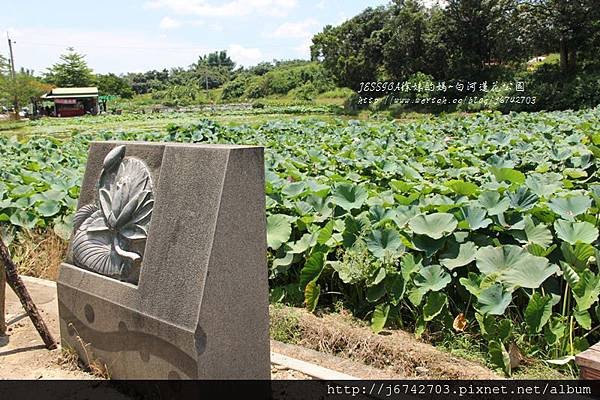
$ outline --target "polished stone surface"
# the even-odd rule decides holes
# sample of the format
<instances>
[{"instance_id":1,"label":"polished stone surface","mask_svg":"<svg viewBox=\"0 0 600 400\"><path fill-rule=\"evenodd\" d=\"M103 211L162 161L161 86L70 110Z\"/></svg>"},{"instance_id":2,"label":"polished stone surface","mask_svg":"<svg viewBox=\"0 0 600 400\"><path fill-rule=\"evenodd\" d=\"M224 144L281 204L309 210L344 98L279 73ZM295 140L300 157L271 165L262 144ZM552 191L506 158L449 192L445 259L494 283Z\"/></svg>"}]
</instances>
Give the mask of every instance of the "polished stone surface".
<instances>
[{"instance_id":1,"label":"polished stone surface","mask_svg":"<svg viewBox=\"0 0 600 400\"><path fill-rule=\"evenodd\" d=\"M117 145L126 144L126 154L143 160L150 171L154 184L154 207L137 286L73 266L68 260L61 266L57 285L62 341L78 350L82 360L97 359L106 365L113 379L165 379L172 378L195 379L269 379L268 291L263 149L259 147L222 145L200 145L118 142L94 142L91 146L79 205L95 202L95 188L105 155Z\"/></svg>"}]
</instances>

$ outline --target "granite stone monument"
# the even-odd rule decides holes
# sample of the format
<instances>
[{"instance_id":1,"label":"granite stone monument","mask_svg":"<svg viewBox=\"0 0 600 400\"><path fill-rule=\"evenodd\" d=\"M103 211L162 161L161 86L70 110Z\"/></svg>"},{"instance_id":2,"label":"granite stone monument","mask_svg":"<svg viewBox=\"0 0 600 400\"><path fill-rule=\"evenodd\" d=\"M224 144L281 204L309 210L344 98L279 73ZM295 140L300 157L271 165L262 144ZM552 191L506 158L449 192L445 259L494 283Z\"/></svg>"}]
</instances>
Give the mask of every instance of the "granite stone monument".
<instances>
[{"instance_id":1,"label":"granite stone monument","mask_svg":"<svg viewBox=\"0 0 600 400\"><path fill-rule=\"evenodd\" d=\"M77 211L74 217L74 230L66 262L61 265L57 284L62 345L74 348L84 362L105 365L110 376L116 379L270 379L270 367L263 148L250 146L123 142L92 142Z\"/></svg>"}]
</instances>

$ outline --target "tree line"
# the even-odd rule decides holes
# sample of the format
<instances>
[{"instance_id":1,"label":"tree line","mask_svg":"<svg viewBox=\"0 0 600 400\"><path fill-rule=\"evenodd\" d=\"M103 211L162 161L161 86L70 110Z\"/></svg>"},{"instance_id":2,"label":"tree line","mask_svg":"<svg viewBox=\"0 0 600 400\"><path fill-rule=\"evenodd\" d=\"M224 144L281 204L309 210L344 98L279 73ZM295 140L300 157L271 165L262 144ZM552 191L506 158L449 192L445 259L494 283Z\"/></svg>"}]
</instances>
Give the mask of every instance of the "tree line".
<instances>
[{"instance_id":1,"label":"tree line","mask_svg":"<svg viewBox=\"0 0 600 400\"><path fill-rule=\"evenodd\" d=\"M361 82L381 79L403 80L420 71L437 79L495 79L532 56L556 52L560 54L560 71L566 75L575 73L578 68L578 60L596 60L600 49L600 7L597 0L450 0L429 8L414 0L394 0L389 5L367 9L338 26L327 26L312 39L311 59L321 62L334 77L338 85L357 89Z\"/></svg>"},{"instance_id":2,"label":"tree line","mask_svg":"<svg viewBox=\"0 0 600 400\"><path fill-rule=\"evenodd\" d=\"M312 38L311 61L299 60L264 62L250 68L238 67L224 50L203 55L188 67L122 74L95 74L85 61L85 56L71 48L39 78L22 68L12 80L6 58L0 56L0 104L12 104L14 96L23 104L53 87L98 86L100 93L130 98L136 95L148 95L152 100L170 105L196 104L216 100L208 97L210 89L218 89L218 101L235 101L282 95L303 100L310 100L325 92L340 92L339 88L359 89L362 81L451 81L455 80L492 81L510 81L518 78L528 82L534 93L545 99L546 103L538 103L539 107L549 109L590 106L600 102L600 10L596 0L448 0L439 5L427 7L417 0L393 0L387 6L371 7L337 26L327 25ZM554 65L545 65L532 73L525 68L525 62L532 57L556 52L560 61Z\"/></svg>"}]
</instances>

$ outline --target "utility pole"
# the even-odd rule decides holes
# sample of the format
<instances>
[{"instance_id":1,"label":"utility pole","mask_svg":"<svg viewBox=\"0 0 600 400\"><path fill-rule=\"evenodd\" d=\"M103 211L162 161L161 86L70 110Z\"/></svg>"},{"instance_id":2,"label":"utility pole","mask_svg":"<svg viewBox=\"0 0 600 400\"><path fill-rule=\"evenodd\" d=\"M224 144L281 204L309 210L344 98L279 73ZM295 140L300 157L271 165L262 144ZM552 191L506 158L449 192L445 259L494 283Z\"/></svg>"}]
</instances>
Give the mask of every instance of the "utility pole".
<instances>
[{"instance_id":1,"label":"utility pole","mask_svg":"<svg viewBox=\"0 0 600 400\"><path fill-rule=\"evenodd\" d=\"M19 110L17 90L17 86L15 68L14 58L13 54L12 43L13 43L7 31L7 37L9 49L10 59L11 76L13 81L14 106L15 116L17 120L19 117Z\"/></svg>"}]
</instances>

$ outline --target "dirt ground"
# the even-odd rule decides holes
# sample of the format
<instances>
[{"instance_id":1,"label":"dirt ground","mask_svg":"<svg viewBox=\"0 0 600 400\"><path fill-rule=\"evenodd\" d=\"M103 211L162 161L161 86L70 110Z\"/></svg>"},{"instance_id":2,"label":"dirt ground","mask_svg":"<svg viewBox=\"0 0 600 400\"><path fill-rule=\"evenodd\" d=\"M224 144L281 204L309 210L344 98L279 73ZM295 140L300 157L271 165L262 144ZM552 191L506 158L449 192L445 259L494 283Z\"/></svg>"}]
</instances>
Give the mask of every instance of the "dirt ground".
<instances>
[{"instance_id":1,"label":"dirt ground","mask_svg":"<svg viewBox=\"0 0 600 400\"><path fill-rule=\"evenodd\" d=\"M8 329L6 336L0 336L0 379L102 379L84 371L78 367L72 355L61 353L60 349L49 351L45 348L36 330L28 317L24 312L16 295L7 286L6 313L6 318ZM57 305L54 283L40 279L23 277L29 292L55 339L59 340L59 324L57 316ZM313 379L310 375L279 365L272 365L271 372L272 379L287 380ZM287 346L286 351L281 353L290 356L301 353L292 346ZM331 360L328 365L336 365ZM306 356L304 361L309 361Z\"/></svg>"},{"instance_id":2,"label":"dirt ground","mask_svg":"<svg viewBox=\"0 0 600 400\"><path fill-rule=\"evenodd\" d=\"M379 335L373 334L367 326L361 326L349 316L334 314L316 316L301 309L271 307L271 320L276 322L282 319L290 320L290 314L295 322L293 328L302 333L295 345L272 341L271 350L277 353L362 379L405 379L409 378L430 379L499 379L497 375L482 365L452 356L414 338L411 334L401 331L389 331ZM0 338L0 379L100 379L77 367L75 363L59 350L47 351L33 326L24 312L15 294L7 287L7 309L8 335ZM25 277L25 283L55 339L59 339L56 296L53 282ZM279 365L272 365L272 379L313 379L309 374Z\"/></svg>"},{"instance_id":3,"label":"dirt ground","mask_svg":"<svg viewBox=\"0 0 600 400\"><path fill-rule=\"evenodd\" d=\"M8 326L7 336L0 336L0 379L95 379L95 377L78 369L70 368L68 364L62 365L61 349L49 351L45 349L44 345L30 320L24 311L17 297L7 286L6 319ZM26 283L30 293L55 339L59 338L58 321L56 317L57 302L55 296L48 294L48 289L44 290L44 281L40 281L35 284Z\"/></svg>"}]
</instances>

